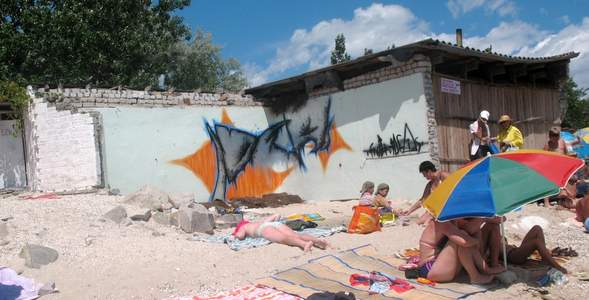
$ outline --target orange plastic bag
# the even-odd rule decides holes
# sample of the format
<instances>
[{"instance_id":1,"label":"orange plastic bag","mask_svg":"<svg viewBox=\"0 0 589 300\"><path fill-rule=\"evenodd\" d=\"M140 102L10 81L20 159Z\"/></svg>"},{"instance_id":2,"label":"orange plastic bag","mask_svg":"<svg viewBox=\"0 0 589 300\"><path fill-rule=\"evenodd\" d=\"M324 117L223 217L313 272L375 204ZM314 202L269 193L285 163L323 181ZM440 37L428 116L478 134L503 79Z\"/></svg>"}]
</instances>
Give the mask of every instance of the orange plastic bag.
<instances>
[{"instance_id":1,"label":"orange plastic bag","mask_svg":"<svg viewBox=\"0 0 589 300\"><path fill-rule=\"evenodd\" d=\"M348 227L348 233L358 233L365 234L381 230L380 220L380 216L379 212L377 208L373 208L369 206L354 206L354 213Z\"/></svg>"}]
</instances>

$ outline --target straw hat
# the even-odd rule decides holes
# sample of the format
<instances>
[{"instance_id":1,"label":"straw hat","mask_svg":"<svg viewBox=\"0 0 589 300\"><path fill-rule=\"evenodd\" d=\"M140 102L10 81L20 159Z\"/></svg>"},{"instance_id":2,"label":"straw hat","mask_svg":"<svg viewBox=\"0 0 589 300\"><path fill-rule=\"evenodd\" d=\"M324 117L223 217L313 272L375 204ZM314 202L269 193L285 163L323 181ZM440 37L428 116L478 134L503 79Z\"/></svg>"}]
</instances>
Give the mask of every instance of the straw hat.
<instances>
[{"instance_id":1,"label":"straw hat","mask_svg":"<svg viewBox=\"0 0 589 300\"><path fill-rule=\"evenodd\" d=\"M509 115L502 115L499 120L498 123L501 124L501 123L509 121L510 122L512 121Z\"/></svg>"}]
</instances>

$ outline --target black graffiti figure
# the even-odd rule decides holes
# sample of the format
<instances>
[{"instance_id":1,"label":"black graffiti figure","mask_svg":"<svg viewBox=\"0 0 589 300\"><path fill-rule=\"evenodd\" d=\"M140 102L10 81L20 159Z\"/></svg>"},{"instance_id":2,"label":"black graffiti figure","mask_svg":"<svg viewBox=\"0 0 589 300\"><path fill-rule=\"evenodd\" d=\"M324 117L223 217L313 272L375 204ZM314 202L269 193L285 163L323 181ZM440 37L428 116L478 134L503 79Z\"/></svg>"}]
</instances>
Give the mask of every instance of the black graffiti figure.
<instances>
[{"instance_id":1,"label":"black graffiti figure","mask_svg":"<svg viewBox=\"0 0 589 300\"><path fill-rule=\"evenodd\" d=\"M419 154L424 143L418 141L418 137L415 137L411 131L407 123L405 123L403 135L399 134L394 134L389 140L389 144L383 142L383 140L380 135L377 135L377 141L375 145L374 141L364 152L370 158L384 158L393 157L405 154Z\"/></svg>"}]
</instances>

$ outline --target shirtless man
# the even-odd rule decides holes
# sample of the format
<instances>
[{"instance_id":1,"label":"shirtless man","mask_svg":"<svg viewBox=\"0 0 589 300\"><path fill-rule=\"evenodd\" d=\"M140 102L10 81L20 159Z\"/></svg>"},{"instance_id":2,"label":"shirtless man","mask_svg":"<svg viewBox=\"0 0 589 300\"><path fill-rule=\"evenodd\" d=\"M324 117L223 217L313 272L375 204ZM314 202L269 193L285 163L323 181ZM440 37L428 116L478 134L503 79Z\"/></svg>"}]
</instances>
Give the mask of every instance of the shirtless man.
<instances>
[{"instance_id":1,"label":"shirtless man","mask_svg":"<svg viewBox=\"0 0 589 300\"><path fill-rule=\"evenodd\" d=\"M462 230L452 221L446 222L439 222L434 220L428 224L424 230L420 239L420 252L419 275L433 281L440 282L448 282L454 279L461 270L463 266L469 275L471 282L479 284L488 283L493 280L493 275L483 274L497 271L495 270L489 270L481 257L477 247L479 240L469 235L466 231Z\"/></svg>"},{"instance_id":2,"label":"shirtless man","mask_svg":"<svg viewBox=\"0 0 589 300\"><path fill-rule=\"evenodd\" d=\"M576 207L575 206L576 215L575 220L581 222L585 226L585 230L589 232L589 193L587 193L579 202L578 200Z\"/></svg>"},{"instance_id":3,"label":"shirtless man","mask_svg":"<svg viewBox=\"0 0 589 300\"><path fill-rule=\"evenodd\" d=\"M310 235L297 233L284 224L278 221L281 217L278 215L273 215L260 222L250 222L246 220L241 221L236 227L232 234L234 236L238 239L242 240L249 236L255 238L264 238L272 242L298 247L307 252L309 252L313 246L324 250L329 245L326 240L316 238Z\"/></svg>"},{"instance_id":4,"label":"shirtless man","mask_svg":"<svg viewBox=\"0 0 589 300\"><path fill-rule=\"evenodd\" d=\"M423 161L419 166L419 172L429 181L425 187L422 197L417 201L408 209L400 212L401 216L407 216L411 214L421 206L423 202L431 193L449 174L446 172L438 171L435 166L431 161ZM419 224L423 224L431 220L431 216L426 212L420 217Z\"/></svg>"}]
</instances>

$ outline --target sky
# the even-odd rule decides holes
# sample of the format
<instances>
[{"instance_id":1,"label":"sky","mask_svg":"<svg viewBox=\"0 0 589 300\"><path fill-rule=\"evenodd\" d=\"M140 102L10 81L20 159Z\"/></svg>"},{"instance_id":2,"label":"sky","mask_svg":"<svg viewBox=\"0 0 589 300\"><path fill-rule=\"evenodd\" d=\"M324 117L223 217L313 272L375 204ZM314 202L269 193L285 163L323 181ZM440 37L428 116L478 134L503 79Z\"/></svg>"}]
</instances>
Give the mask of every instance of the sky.
<instances>
[{"instance_id":1,"label":"sky","mask_svg":"<svg viewBox=\"0 0 589 300\"><path fill-rule=\"evenodd\" d=\"M589 88L589 52L589 18L589 0L429 0L383 1L341 0L192 0L191 6L177 12L193 30L201 29L212 34L214 43L222 47L222 53L225 58L233 57L240 62L252 87L268 82L293 76L328 65L336 34L343 33L346 38L346 48L353 58L361 56L366 48L381 51L392 45L400 46L427 38L431 38L455 42L455 28L462 28L465 46L484 49L492 45L493 51L511 55L536 57L553 55L573 51L582 53L570 65L571 75L580 86Z\"/></svg>"}]
</instances>

